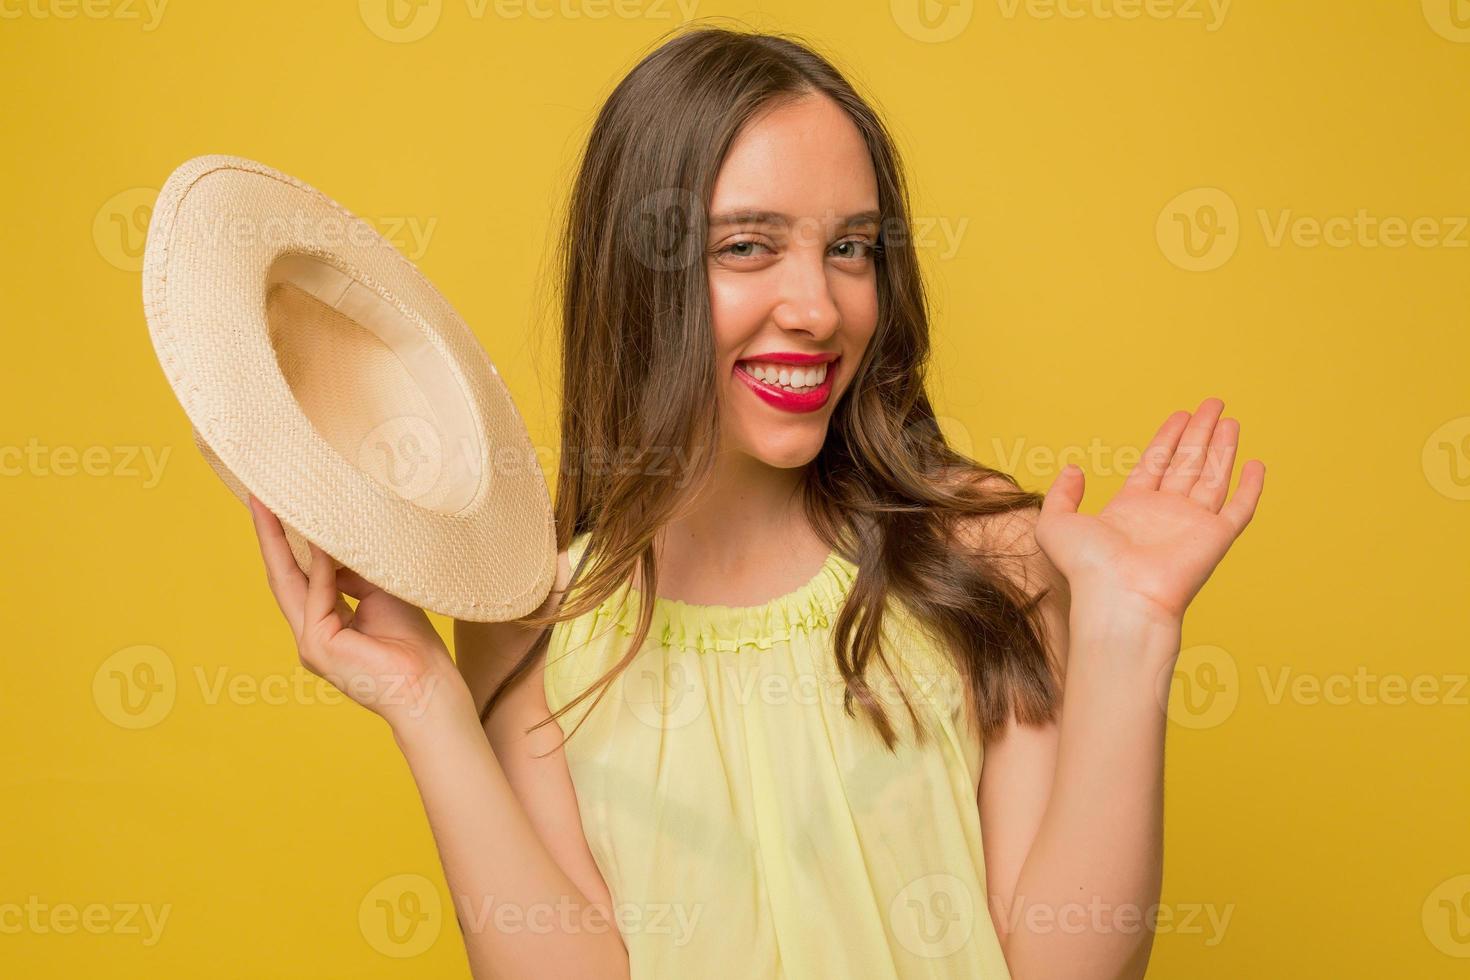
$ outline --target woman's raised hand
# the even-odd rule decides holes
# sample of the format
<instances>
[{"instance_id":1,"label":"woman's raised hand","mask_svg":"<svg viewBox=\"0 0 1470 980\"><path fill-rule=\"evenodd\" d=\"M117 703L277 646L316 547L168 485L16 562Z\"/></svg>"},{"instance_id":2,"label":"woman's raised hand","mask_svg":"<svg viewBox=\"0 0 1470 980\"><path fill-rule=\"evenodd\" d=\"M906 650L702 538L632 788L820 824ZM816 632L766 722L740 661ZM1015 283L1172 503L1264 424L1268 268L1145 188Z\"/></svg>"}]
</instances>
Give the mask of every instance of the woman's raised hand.
<instances>
[{"instance_id":1,"label":"woman's raised hand","mask_svg":"<svg viewBox=\"0 0 1470 980\"><path fill-rule=\"evenodd\" d=\"M1226 502L1240 431L1238 420L1222 417L1223 400L1206 398L1195 412L1177 411L1166 419L1116 495L1095 515L1077 513L1085 488L1081 469L1070 465L1056 479L1046 495L1036 530L1037 543L1067 580L1071 592L1100 591L1112 601L1133 601L1147 616L1169 624L1180 623L1189 604L1253 516L1263 485L1265 466L1258 458L1245 462L1235 493Z\"/></svg>"},{"instance_id":2,"label":"woman's raised hand","mask_svg":"<svg viewBox=\"0 0 1470 980\"><path fill-rule=\"evenodd\" d=\"M270 588L296 639L301 664L358 703L382 716L395 729L429 711L436 698L445 702L464 683L440 637L420 608L382 590L349 569L338 569L325 551L311 543L312 564L309 575L303 574L293 556L280 520L251 494L249 501ZM343 592L359 600L355 611L341 598Z\"/></svg>"}]
</instances>

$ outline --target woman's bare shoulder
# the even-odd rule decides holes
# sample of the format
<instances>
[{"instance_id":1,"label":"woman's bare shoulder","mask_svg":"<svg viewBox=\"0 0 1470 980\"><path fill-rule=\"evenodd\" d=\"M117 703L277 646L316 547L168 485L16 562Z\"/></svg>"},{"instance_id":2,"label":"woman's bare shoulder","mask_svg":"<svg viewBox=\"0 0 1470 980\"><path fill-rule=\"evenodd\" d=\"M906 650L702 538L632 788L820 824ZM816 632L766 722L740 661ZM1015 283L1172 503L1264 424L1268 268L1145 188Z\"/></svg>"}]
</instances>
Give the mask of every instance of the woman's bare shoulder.
<instances>
[{"instance_id":1,"label":"woman's bare shoulder","mask_svg":"<svg viewBox=\"0 0 1470 980\"><path fill-rule=\"evenodd\" d=\"M516 620L504 622L474 622L455 619L454 624L454 640L455 660L474 698L478 709L482 708L493 690L526 654L540 633L540 629L525 626ZM556 609L570 579L571 571L568 550L558 552L557 571L553 585L536 614L547 615ZM540 679L542 664L534 665L533 673Z\"/></svg>"}]
</instances>

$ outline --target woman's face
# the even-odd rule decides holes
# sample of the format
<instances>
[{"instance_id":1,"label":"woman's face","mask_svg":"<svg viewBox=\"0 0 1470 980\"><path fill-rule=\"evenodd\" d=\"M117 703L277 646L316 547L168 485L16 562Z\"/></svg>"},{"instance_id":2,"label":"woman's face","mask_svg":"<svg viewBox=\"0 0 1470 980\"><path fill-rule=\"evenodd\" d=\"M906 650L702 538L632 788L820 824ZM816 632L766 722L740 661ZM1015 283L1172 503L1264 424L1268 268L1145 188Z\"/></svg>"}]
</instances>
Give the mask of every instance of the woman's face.
<instances>
[{"instance_id":1,"label":"woman's face","mask_svg":"<svg viewBox=\"0 0 1470 980\"><path fill-rule=\"evenodd\" d=\"M834 406L846 390L877 323L877 300L874 246L878 242L879 223L876 178L867 148L857 127L829 97L813 95L768 111L750 122L736 138L718 173L711 205L707 263L718 366L722 451L737 450L775 467L790 468L810 463L821 447Z\"/></svg>"}]
</instances>

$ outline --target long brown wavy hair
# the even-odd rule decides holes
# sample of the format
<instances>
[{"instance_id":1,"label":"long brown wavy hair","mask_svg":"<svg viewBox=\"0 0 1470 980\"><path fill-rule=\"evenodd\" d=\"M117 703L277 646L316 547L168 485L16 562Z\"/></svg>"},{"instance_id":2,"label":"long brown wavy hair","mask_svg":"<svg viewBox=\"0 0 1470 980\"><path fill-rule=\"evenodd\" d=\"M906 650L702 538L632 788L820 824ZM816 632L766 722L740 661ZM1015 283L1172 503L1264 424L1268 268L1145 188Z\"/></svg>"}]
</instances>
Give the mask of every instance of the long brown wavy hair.
<instances>
[{"instance_id":1,"label":"long brown wavy hair","mask_svg":"<svg viewBox=\"0 0 1470 980\"><path fill-rule=\"evenodd\" d=\"M508 685L544 655L554 624L588 613L628 583L636 568L643 583L638 630L621 661L537 728L596 692L597 700L642 647L651 623L657 583L653 541L681 503L680 483L700 484L712 468L719 435L714 342L705 257L708 207L721 163L742 126L772 104L820 93L842 108L865 139L876 175L881 216L876 262L879 321L847 391L834 409L822 448L804 472L803 507L816 534L859 568L835 627L834 658L845 683L844 710L860 705L891 751L896 733L865 674L874 657L894 676L880 649L885 596L901 600L952 656L967 694L966 709L987 735L1001 729L1012 711L1024 723L1055 717L1060 675L1047 654L1038 595L1025 593L999 568L1000 555L979 548L960 527L966 519L1038 507L1043 495L1023 490L1011 476L958 454L945 441L925 390L930 345L926 299L910 232L906 183L894 145L879 117L828 59L790 35L755 33L701 25L664 41L619 82L595 119L579 166L556 254L562 325L561 456L554 509L560 550L585 531L591 537L555 612L517 621L541 630L536 642L494 690L480 716L483 722ZM905 692L902 699L921 742L925 731Z\"/></svg>"}]
</instances>

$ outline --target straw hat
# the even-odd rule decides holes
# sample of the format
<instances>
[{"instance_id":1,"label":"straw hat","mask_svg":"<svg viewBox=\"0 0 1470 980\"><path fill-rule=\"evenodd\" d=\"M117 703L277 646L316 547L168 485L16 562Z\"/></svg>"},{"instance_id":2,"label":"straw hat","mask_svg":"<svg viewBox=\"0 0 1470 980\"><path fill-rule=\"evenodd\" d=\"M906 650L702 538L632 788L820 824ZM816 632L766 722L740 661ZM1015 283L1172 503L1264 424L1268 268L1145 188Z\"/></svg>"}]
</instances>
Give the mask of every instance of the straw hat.
<instances>
[{"instance_id":1,"label":"straw hat","mask_svg":"<svg viewBox=\"0 0 1470 980\"><path fill-rule=\"evenodd\" d=\"M393 595L444 615L483 622L511 620L537 608L553 586L556 563L554 524L547 487L524 424L493 364L473 334L433 285L375 229L308 185L252 160L214 154L185 162L164 183L152 214L144 258L142 298L158 359L194 430L195 445L242 503L248 490L280 517L299 566L309 568L308 540Z\"/></svg>"}]
</instances>

